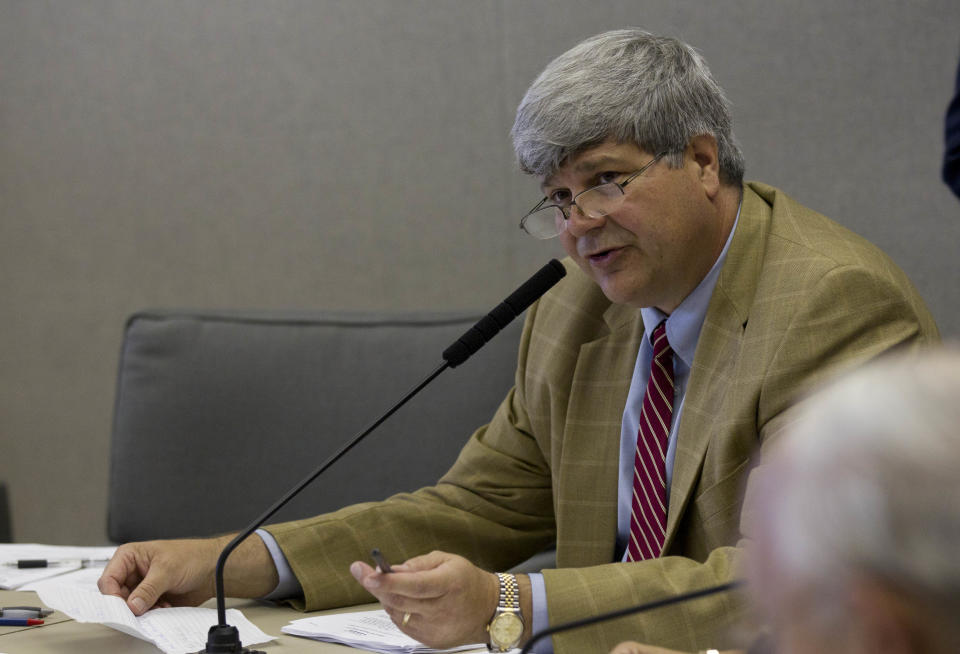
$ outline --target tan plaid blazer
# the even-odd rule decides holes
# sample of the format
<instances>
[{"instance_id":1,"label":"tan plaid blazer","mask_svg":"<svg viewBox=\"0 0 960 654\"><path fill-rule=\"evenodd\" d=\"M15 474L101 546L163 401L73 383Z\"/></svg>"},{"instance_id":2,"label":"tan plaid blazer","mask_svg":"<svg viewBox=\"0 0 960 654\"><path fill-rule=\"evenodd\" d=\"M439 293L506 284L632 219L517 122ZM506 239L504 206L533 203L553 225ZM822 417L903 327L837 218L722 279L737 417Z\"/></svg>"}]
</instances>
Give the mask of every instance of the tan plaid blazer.
<instances>
[{"instance_id":1,"label":"tan plaid blazer","mask_svg":"<svg viewBox=\"0 0 960 654\"><path fill-rule=\"evenodd\" d=\"M621 419L643 330L639 310L610 303L592 281L567 260L568 276L529 310L519 353L516 383L489 424L474 433L451 470L434 487L308 519L270 527L305 592L301 608L310 610L372 601L348 573L348 565L378 546L396 561L437 549L459 553L488 570L503 570L556 542L558 569L543 572L551 624L727 581L738 574L743 494L755 450L766 446L786 420L787 410L800 395L832 373L899 346L920 346L938 340L935 323L907 277L876 247L767 185L745 184L740 219L703 325L686 391L670 491L665 555L659 560L614 564L619 446ZM557 654L601 653L625 638L683 650L730 646L730 626L741 617L742 603L730 595L713 597L553 638Z\"/></svg>"}]
</instances>

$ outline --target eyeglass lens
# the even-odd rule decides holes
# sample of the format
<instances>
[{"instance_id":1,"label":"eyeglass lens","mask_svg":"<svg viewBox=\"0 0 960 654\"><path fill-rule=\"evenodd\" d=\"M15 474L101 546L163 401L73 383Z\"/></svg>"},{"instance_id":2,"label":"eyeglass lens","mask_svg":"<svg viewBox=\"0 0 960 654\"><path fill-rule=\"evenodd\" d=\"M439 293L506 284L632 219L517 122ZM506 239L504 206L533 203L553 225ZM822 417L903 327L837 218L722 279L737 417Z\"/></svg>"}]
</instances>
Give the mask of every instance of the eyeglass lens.
<instances>
[{"instance_id":1,"label":"eyeglass lens","mask_svg":"<svg viewBox=\"0 0 960 654\"><path fill-rule=\"evenodd\" d=\"M607 215L614 210L624 196L621 188L615 183L607 183L585 191L576 198L575 204L585 216L596 219ZM554 205L545 207L529 215L524 224L528 232L539 238L548 238L558 235L565 230L567 218L575 205L571 204L564 208Z\"/></svg>"}]
</instances>

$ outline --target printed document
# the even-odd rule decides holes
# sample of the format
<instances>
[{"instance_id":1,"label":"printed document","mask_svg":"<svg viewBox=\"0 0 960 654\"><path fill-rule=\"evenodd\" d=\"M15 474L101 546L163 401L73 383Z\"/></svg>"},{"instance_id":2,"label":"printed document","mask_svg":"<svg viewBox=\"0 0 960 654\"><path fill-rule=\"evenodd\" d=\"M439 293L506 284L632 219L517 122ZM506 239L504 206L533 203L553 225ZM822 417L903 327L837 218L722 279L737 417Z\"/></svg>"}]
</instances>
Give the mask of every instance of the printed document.
<instances>
[{"instance_id":1,"label":"printed document","mask_svg":"<svg viewBox=\"0 0 960 654\"><path fill-rule=\"evenodd\" d=\"M49 607L62 612L77 621L102 624L154 644L167 654L189 654L205 648L208 629L218 621L216 609L192 607L154 608L138 618L133 614L121 598L101 594L96 587L87 587L74 583L61 584L51 580L37 584L36 591L42 602ZM226 614L227 622L238 629L242 643L246 646L267 642L274 639L249 622L238 609L229 609Z\"/></svg>"},{"instance_id":2,"label":"printed document","mask_svg":"<svg viewBox=\"0 0 960 654\"><path fill-rule=\"evenodd\" d=\"M437 652L457 652L467 650L487 652L484 644L472 644L445 650L436 650L426 646L400 631L383 610L366 611L325 615L295 620L281 629L284 633L312 638L318 640L342 644L383 654L423 654Z\"/></svg>"}]
</instances>

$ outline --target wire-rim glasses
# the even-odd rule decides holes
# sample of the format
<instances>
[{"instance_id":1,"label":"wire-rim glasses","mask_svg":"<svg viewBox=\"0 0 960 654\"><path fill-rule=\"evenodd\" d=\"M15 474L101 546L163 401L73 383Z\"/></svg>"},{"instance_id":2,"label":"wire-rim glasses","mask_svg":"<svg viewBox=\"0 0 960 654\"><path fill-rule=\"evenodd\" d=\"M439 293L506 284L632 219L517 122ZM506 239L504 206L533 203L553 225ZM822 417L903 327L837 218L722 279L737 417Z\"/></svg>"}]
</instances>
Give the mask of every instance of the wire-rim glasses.
<instances>
[{"instance_id":1,"label":"wire-rim glasses","mask_svg":"<svg viewBox=\"0 0 960 654\"><path fill-rule=\"evenodd\" d=\"M543 240L555 237L565 231L572 207L576 206L585 217L596 219L607 215L619 207L625 195L624 187L642 174L669 152L665 151L659 153L650 161L621 182L606 182L581 191L566 204L546 204L550 198L546 196L521 219L520 228L533 237Z\"/></svg>"}]
</instances>

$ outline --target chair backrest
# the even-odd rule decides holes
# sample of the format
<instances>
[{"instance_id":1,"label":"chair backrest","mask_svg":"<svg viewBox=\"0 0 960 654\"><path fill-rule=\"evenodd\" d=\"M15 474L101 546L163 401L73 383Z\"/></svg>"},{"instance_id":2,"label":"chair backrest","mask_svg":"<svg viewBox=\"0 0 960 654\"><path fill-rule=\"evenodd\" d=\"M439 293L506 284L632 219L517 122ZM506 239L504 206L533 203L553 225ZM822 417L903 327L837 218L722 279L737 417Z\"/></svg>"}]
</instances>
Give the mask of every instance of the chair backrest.
<instances>
[{"instance_id":1,"label":"chair backrest","mask_svg":"<svg viewBox=\"0 0 960 654\"><path fill-rule=\"evenodd\" d=\"M480 314L415 314L285 313L148 311L135 314L127 321L118 375L111 452L108 535L115 542L155 538L208 535L242 528L443 362L440 353L476 321ZM474 429L487 422L513 382L521 320L517 320L466 363L445 373L280 512L271 522L304 517L434 483L450 465Z\"/></svg>"}]
</instances>

